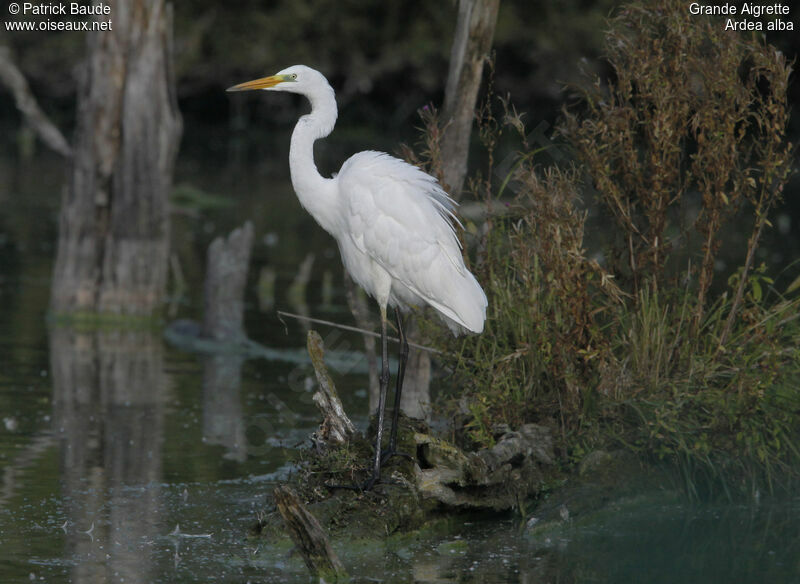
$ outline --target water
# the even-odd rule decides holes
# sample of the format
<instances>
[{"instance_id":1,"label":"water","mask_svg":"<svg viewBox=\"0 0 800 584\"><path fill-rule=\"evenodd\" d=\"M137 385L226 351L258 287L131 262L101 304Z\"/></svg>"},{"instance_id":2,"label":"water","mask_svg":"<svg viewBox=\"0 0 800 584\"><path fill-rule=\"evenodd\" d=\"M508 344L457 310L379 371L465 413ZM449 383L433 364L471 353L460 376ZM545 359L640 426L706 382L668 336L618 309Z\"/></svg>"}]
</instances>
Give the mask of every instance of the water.
<instances>
[{"instance_id":1,"label":"water","mask_svg":"<svg viewBox=\"0 0 800 584\"><path fill-rule=\"evenodd\" d=\"M159 332L82 332L49 328L45 319L62 173L57 161L46 156L29 163L10 164L6 155L0 162L0 490L0 582L307 582L307 572L300 558L289 549L247 535L268 504L273 485L292 471L291 459L319 422L309 392L311 371L305 364L186 354L166 344ZM458 517L438 533L366 545L337 542L337 550L355 581L452 582L800 582L800 502L752 506L690 506L651 500L611 510L594 519L574 518L547 534L525 535L521 519L510 517ZM274 307L303 312L309 306L293 306L286 289L307 252L318 261L307 296L313 315L338 320L345 314L334 244L301 212L285 182L266 181L270 168L217 169L204 175L202 164L184 159L177 173L209 193L227 196L236 204L178 214L174 221L177 256L188 284L186 293L172 297L170 316L199 318L203 257L209 240L251 218L258 234L247 297L246 320L250 337L270 347L296 350L303 346L304 330L296 321L280 322L274 315ZM366 377L356 373L336 376L347 409L362 428L366 422ZM271 302L256 297L256 281L262 268L275 270L275 295ZM332 348L354 350L359 340L321 329ZM332 273L333 295L327 298L322 285L326 270Z\"/></svg>"}]
</instances>

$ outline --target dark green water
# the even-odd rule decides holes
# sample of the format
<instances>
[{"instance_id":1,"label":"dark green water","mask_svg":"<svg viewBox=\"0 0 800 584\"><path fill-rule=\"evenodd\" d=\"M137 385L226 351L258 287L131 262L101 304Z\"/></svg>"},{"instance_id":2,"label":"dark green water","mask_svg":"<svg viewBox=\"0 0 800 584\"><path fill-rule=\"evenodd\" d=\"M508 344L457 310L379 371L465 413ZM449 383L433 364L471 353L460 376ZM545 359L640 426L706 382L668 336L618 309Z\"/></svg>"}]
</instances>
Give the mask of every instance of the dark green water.
<instances>
[{"instance_id":1,"label":"dark green water","mask_svg":"<svg viewBox=\"0 0 800 584\"><path fill-rule=\"evenodd\" d=\"M0 160L0 484L0 582L265 582L308 581L304 564L290 551L246 536L265 506L275 482L291 472L290 458L319 422L311 399L310 369L304 364L186 354L166 344L159 332L83 332L48 328L46 317L61 177L57 162L46 157L22 164ZM800 501L745 506L689 506L651 500L611 510L590 521L578 518L543 536L524 535L519 519L482 517L456 521L442 534L359 547L340 543L337 548L354 581L451 582L800 582ZM171 316L200 318L202 261L209 241L249 218L255 222L257 235L245 320L251 337L271 347L294 350L303 347L304 330L296 322L281 323L274 315L275 308L297 310L286 291L302 259L312 252L316 260L306 306L315 317L345 319L338 262L333 242L301 211L279 170L262 167L211 169L191 160L181 162L177 177L193 177L192 185L230 199L231 205L211 208L184 208L174 217L175 250L188 286L169 306ZM363 428L366 417L366 379L362 373L336 375L347 409ZM256 298L256 282L263 267L274 271L276 280L273 306ZM358 341L321 329L331 348L356 349ZM333 284L331 297L323 290L326 270Z\"/></svg>"}]
</instances>

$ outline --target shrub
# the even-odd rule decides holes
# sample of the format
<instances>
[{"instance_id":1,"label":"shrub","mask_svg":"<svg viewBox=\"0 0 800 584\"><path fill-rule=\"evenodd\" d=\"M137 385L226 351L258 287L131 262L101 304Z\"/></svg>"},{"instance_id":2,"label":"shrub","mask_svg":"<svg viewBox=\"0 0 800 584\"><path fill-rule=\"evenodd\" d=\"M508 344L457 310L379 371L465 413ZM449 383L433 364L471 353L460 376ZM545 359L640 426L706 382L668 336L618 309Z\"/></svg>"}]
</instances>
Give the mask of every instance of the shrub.
<instances>
[{"instance_id":1,"label":"shrub","mask_svg":"<svg viewBox=\"0 0 800 584\"><path fill-rule=\"evenodd\" d=\"M475 182L489 212L476 268L489 298L489 316L484 334L450 343L459 387L466 392L470 438L482 444L492 443L493 426L538 421L558 427L564 454L572 461L591 448L621 444L646 455L679 463L690 485L783 485L798 472L799 369L798 298L786 299L772 289L764 267L755 265L756 249L789 174L792 149L785 136L788 119L786 90L791 69L782 54L751 36L726 34L720 21L690 18L683 2L640 0L627 5L610 24L605 47L615 77L605 83L599 79L583 92L582 110L566 110L560 134L575 154L576 168L538 168L530 151L522 152L512 174L495 193L488 180ZM745 220L752 226L738 271L714 289L715 263L733 227ZM506 106L502 124L484 107L481 137L488 151L489 173L498 136L511 127L524 134L520 117ZM578 194L604 218L606 249L586 251L586 218ZM510 199L503 190L513 181L516 195Z\"/></svg>"}]
</instances>

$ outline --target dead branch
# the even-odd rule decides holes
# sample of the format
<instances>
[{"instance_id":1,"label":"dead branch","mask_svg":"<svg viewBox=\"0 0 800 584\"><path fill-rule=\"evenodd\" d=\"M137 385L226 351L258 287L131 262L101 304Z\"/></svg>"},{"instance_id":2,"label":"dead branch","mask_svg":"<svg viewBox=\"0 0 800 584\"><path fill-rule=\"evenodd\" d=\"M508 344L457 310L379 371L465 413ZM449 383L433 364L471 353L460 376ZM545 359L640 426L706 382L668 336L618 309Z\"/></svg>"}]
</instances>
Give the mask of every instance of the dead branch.
<instances>
[{"instance_id":1,"label":"dead branch","mask_svg":"<svg viewBox=\"0 0 800 584\"><path fill-rule=\"evenodd\" d=\"M319 429L315 434L314 439L318 447L324 447L328 445L340 445L349 441L356 431L354 426L345 412L335 386L325 366L323 340L316 331L310 330L307 337L307 347L316 375L319 387L318 391L314 394L313 399L323 415L323 421Z\"/></svg>"},{"instance_id":2,"label":"dead branch","mask_svg":"<svg viewBox=\"0 0 800 584\"><path fill-rule=\"evenodd\" d=\"M31 91L26 79L14 62L9 48L5 46L0 46L0 79L14 97L17 109L21 112L28 123L46 146L65 157L72 157L72 148L59 129L55 126L41 109Z\"/></svg>"},{"instance_id":3,"label":"dead branch","mask_svg":"<svg viewBox=\"0 0 800 584\"><path fill-rule=\"evenodd\" d=\"M380 336L378 333L360 328L347 325L343 325L332 321L314 318L278 310L276 313L279 317L287 317L299 320L304 320L310 323L322 324L343 330L360 333L365 335L369 335L376 338ZM408 343L410 347L436 354L441 354L439 350L409 341ZM389 336L387 341L399 343L399 339L396 337Z\"/></svg>"},{"instance_id":4,"label":"dead branch","mask_svg":"<svg viewBox=\"0 0 800 584\"><path fill-rule=\"evenodd\" d=\"M483 66L492 44L499 6L499 0L458 0L458 18L451 53L443 113L444 122L447 124L442 143L442 157L444 161L444 179L449 187L451 196L458 199L466 175L469 144L476 100L482 77Z\"/></svg>"},{"instance_id":5,"label":"dead branch","mask_svg":"<svg viewBox=\"0 0 800 584\"><path fill-rule=\"evenodd\" d=\"M305 507L292 489L284 485L280 485L274 489L274 496L277 508L287 527L292 540L299 549L307 566L314 577L324 582L344 581L347 577L343 565L334 551L326 535L319 522Z\"/></svg>"}]
</instances>

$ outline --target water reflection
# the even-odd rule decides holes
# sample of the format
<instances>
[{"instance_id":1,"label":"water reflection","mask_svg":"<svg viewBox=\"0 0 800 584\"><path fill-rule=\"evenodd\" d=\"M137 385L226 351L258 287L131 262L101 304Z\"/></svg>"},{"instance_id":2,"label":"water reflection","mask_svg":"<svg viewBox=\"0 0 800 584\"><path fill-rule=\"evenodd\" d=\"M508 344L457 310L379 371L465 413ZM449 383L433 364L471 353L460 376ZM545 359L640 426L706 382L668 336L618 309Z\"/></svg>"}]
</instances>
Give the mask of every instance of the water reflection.
<instances>
[{"instance_id":1,"label":"water reflection","mask_svg":"<svg viewBox=\"0 0 800 584\"><path fill-rule=\"evenodd\" d=\"M9 504L0 508L0 538L5 554L0 560L0 581L24 581L31 572L41 581L85 583L112 582L198 581L212 574L218 582L279 582L308 580L304 562L279 542L245 539L245 533L265 507L265 494L271 492L276 473L257 473L253 458L234 466L230 460L243 456L242 420L265 407L252 408L251 376L243 376L240 357L203 357L201 402L201 371L166 361L160 337L142 332L82 332L61 328L50 332L53 403L52 423L60 486L38 498L45 462L30 473L23 464L14 481L20 486L8 494ZM356 582L674 582L683 581L796 582L799 571L798 502L749 509L730 506L691 508L670 501L639 499L594 518L575 516L558 528L543 534L522 533L523 520L511 517L460 517L437 532L365 545L337 539L337 551ZM294 427L298 436L308 435L316 421L312 413L293 420L277 414L268 423L285 435ZM212 467L224 450L233 478L224 478ZM220 444L198 456L200 431L207 442ZM39 452L49 447L37 439L29 444ZM174 476L176 465L183 465L178 479ZM303 411L292 401L292 411Z\"/></svg>"},{"instance_id":2,"label":"water reflection","mask_svg":"<svg viewBox=\"0 0 800 584\"><path fill-rule=\"evenodd\" d=\"M72 572L73 581L78 583L106 581L153 582L151 547L143 544L164 530L159 524L160 484L162 472L161 449L164 431L165 380L163 362L163 346L159 338L147 331L103 331L81 332L59 326L50 332L50 348L53 389L54 426L58 438L62 493L67 520L65 524L67 556L76 559Z\"/></svg>"},{"instance_id":3,"label":"water reflection","mask_svg":"<svg viewBox=\"0 0 800 584\"><path fill-rule=\"evenodd\" d=\"M301 333L286 339L282 322L268 322L251 311L248 324L272 346L246 367L236 360L164 350L159 332L84 332L61 328L45 332L43 315L47 305L58 192L63 175L61 167L11 165L0 163L0 178L11 177L0 191L5 204L0 210L1 324L4 331L0 391L3 413L16 427L0 425L0 582L164 582L247 582L308 581L303 561L284 547L269 549L269 542L244 539L277 479L284 480L291 467L286 461L288 447L304 441L319 421L304 380L311 375ZM648 502L639 513L616 512L587 524L577 517L560 533L541 539L520 536L518 519L459 520L444 533L365 547L346 541L337 549L354 581L495 582L798 582L800 574L800 503L796 500L752 509L729 506L707 509L664 507ZM175 220L176 246L182 255L189 290L202 290L201 261L192 255L195 232L212 221L221 233L249 218L256 219L256 233L276 233L262 287L265 307L285 304L285 286L309 249L322 259L330 242L320 230L311 230L288 184L271 192L268 206L263 192L248 186L264 181L259 169L240 173L236 183L212 164L182 163L204 190L235 193L241 203L196 222L185 217ZM348 410L366 426L365 368L361 338L323 329L329 364ZM243 463L242 425L265 430L269 440L250 441L250 457ZM313 302L318 295L312 277L308 294ZM187 316L200 312L197 297ZM336 320L340 309L322 317ZM297 211L290 214L272 212L277 208ZM179 523L182 536L170 535Z\"/></svg>"},{"instance_id":4,"label":"water reflection","mask_svg":"<svg viewBox=\"0 0 800 584\"><path fill-rule=\"evenodd\" d=\"M245 357L240 355L222 354L215 354L206 358L203 379L203 438L207 443L224 446L226 450L225 457L243 463L247 458L247 447L244 416L240 398L241 372Z\"/></svg>"}]
</instances>

